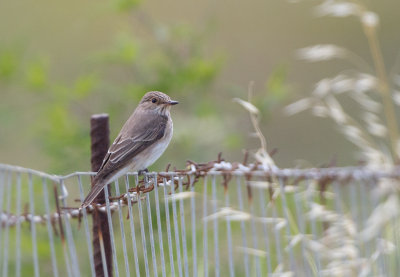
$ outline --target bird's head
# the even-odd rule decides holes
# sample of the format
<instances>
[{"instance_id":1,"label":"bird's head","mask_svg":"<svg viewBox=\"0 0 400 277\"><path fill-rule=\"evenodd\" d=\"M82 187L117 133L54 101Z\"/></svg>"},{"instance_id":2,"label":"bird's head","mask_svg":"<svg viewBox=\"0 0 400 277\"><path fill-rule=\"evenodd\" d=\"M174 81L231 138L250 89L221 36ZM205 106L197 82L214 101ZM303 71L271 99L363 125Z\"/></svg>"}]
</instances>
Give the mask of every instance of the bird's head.
<instances>
[{"instance_id":1,"label":"bird's head","mask_svg":"<svg viewBox=\"0 0 400 277\"><path fill-rule=\"evenodd\" d=\"M143 97L139 105L144 109L153 111L162 114L168 113L171 107L172 106L178 104L178 101L171 100L171 98L167 95L161 92L157 91L150 91L152 92L147 92Z\"/></svg>"}]
</instances>

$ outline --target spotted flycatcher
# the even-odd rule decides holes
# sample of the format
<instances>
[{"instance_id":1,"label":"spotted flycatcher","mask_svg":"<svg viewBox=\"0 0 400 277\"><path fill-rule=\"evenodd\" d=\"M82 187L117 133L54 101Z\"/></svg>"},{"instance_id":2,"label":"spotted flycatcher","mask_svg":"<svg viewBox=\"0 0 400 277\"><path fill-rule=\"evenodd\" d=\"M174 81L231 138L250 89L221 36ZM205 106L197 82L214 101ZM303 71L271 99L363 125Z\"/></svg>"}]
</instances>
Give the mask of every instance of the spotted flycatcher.
<instances>
[{"instance_id":1,"label":"spotted flycatcher","mask_svg":"<svg viewBox=\"0 0 400 277\"><path fill-rule=\"evenodd\" d=\"M173 123L170 114L170 109L172 105L178 104L178 102L173 100L167 95L161 92L153 91L145 94L136 109L124 125L108 151L99 170L93 180L91 190L83 202L80 208L84 208L91 204L92 202L101 191L104 186L116 180L130 171L139 171L144 170L158 159L166 149L171 139L173 132Z\"/></svg>"}]
</instances>

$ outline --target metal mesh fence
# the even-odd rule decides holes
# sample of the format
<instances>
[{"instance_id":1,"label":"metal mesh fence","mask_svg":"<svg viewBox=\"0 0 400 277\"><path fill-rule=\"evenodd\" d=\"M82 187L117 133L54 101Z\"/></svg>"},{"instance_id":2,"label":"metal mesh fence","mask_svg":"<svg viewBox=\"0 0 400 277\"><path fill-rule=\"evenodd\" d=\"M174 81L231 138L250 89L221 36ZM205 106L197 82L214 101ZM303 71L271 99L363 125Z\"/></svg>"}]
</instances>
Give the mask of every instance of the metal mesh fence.
<instances>
[{"instance_id":1,"label":"metal mesh fence","mask_svg":"<svg viewBox=\"0 0 400 277\"><path fill-rule=\"evenodd\" d=\"M66 176L54 176L28 169L0 164L0 275L5 276L95 276L96 261L93 257L92 232L92 216L99 212L107 214L111 237L112 272L104 271L104 276L397 276L400 267L399 232L398 171L370 171L360 168L340 168L303 170L253 169L241 165L232 170L225 164L220 163L205 171L194 170L186 172L148 173L141 177L133 173L123 177L106 189L106 204L80 210L76 209L90 188L90 172L76 173ZM102 260L104 265L107 254L102 243Z\"/></svg>"}]
</instances>

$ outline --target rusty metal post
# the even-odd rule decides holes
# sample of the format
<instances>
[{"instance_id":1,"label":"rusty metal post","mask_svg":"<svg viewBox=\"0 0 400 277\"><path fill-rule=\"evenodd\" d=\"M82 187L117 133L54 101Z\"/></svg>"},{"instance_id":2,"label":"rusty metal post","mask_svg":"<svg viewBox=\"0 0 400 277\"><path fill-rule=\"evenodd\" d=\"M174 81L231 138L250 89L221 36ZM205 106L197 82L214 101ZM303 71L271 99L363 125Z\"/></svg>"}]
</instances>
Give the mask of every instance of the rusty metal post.
<instances>
[{"instance_id":1,"label":"rusty metal post","mask_svg":"<svg viewBox=\"0 0 400 277\"><path fill-rule=\"evenodd\" d=\"M112 277L113 273L112 266L112 252L109 226L106 213L95 211L93 214L93 251L96 276L106 276L104 269L107 269L108 276ZM91 117L91 129L90 133L91 137L91 167L92 171L97 172L100 167L109 147L109 118L107 114L98 114ZM105 203L105 195L103 190L94 201L94 203L103 204ZM103 265L102 254L102 244L103 242L106 265Z\"/></svg>"}]
</instances>

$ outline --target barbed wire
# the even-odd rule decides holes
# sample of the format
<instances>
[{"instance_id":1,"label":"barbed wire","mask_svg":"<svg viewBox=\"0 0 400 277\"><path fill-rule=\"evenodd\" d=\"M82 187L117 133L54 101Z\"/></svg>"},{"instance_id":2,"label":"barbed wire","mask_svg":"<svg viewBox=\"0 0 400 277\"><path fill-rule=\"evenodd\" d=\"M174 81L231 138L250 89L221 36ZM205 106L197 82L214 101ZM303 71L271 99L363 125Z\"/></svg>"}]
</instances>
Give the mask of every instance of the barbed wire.
<instances>
[{"instance_id":1,"label":"barbed wire","mask_svg":"<svg viewBox=\"0 0 400 277\"><path fill-rule=\"evenodd\" d=\"M212 175L223 177L223 186L227 187L232 176L244 176L248 182L255 178L270 181L274 178L292 178L291 185L295 185L303 180L315 180L323 189L326 185L334 181L342 184L347 183L352 180L378 180L383 178L400 179L400 167L396 167L381 169L373 169L361 166L357 167L341 167L300 169L286 168L282 169L275 166L267 166L260 163L254 163L246 164L247 159L246 155L243 163L237 162L226 162L219 153L217 160L204 163L197 163L188 159L186 169L176 169L169 171L170 165L167 165L166 170L161 172L145 172L141 174L137 172L129 172L125 176L134 176L138 179L142 174L143 178L137 181L137 185L129 189L127 193L109 197L109 207L112 212L128 205L128 196L130 199L130 203L134 204L140 199L145 199L139 195L143 195L154 190L154 185L161 186L171 186L173 183L176 191L179 183L187 190L198 182L201 177ZM26 222L45 223L49 217L54 226L61 216L80 219L82 215L82 211L77 207L62 207L60 212L55 212L49 215L34 215L27 212L17 216L13 214L4 212L0 213L0 223L3 225L14 226L18 223ZM94 176L97 172L83 172L79 171L64 175L54 175L33 169L17 166L5 164L0 164L0 170L7 171L30 174L51 180L56 184L62 184L62 194L57 196L60 198L66 197L68 192L62 181L77 176ZM89 215L95 212L107 213L106 204L93 204L86 207L86 211ZM81 199L75 199L75 202L80 203ZM247 184L250 188L253 184L249 182Z\"/></svg>"},{"instance_id":2,"label":"barbed wire","mask_svg":"<svg viewBox=\"0 0 400 277\"><path fill-rule=\"evenodd\" d=\"M230 174L234 176L274 177L291 178L297 178L318 180L330 178L340 181L353 180L360 180L368 178L378 179L383 178L400 178L400 166L394 166L390 168L372 168L361 166L339 167L317 168L298 169L296 168L282 168L266 166L259 163L252 163L248 165L237 162L227 162L223 160L221 161L214 161L206 163L196 163L192 161L187 161L188 168L180 170L155 172L146 172L142 174L148 176L156 173L161 178L167 178L173 176L185 176L189 175L202 176L209 174L219 175ZM30 174L46 178L58 183L66 179L77 176L94 176L97 172L83 171L78 171L65 175L55 175L32 169L18 166L0 163L0 170L4 170L23 173ZM125 175L132 176L139 175L139 172L129 172Z\"/></svg>"}]
</instances>

